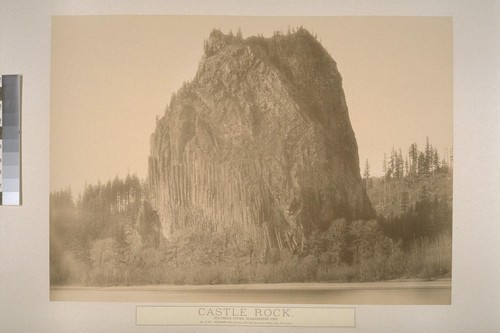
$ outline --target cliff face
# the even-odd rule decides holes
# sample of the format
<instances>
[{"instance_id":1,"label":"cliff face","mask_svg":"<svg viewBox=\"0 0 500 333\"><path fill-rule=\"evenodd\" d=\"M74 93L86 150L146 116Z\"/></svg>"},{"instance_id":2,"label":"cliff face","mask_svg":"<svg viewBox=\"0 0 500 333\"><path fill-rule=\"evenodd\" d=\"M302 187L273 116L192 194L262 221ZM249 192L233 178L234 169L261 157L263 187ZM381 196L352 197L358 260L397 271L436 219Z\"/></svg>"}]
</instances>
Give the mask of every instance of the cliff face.
<instances>
[{"instance_id":1,"label":"cliff face","mask_svg":"<svg viewBox=\"0 0 500 333\"><path fill-rule=\"evenodd\" d=\"M152 136L149 163L150 194L153 207L159 213L164 235L168 238L176 232L192 228L210 231L227 231L244 239L250 239L263 249L289 249L293 251L300 247L303 237L314 230L327 228L333 220L341 217L362 218L372 214L373 210L361 184L357 146L349 118L341 78L335 62L315 38L301 28L298 32L288 35L276 35L272 38L252 37L245 40L213 31L205 46L205 52L193 81L185 84L172 98L170 104Z\"/></svg>"}]
</instances>

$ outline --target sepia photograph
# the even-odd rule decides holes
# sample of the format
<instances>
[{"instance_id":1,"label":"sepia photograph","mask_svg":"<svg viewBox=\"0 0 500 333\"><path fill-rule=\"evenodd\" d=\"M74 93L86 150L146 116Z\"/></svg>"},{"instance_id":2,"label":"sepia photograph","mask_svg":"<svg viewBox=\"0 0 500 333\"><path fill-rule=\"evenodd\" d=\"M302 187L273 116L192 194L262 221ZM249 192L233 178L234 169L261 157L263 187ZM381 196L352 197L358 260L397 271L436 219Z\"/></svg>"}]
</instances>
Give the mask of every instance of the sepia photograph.
<instances>
[{"instance_id":1,"label":"sepia photograph","mask_svg":"<svg viewBox=\"0 0 500 333\"><path fill-rule=\"evenodd\" d=\"M453 187L453 26L451 17L280 17L208 16L56 16L52 17L50 141L50 298L54 301L230 302L305 304L451 304Z\"/></svg>"}]
</instances>

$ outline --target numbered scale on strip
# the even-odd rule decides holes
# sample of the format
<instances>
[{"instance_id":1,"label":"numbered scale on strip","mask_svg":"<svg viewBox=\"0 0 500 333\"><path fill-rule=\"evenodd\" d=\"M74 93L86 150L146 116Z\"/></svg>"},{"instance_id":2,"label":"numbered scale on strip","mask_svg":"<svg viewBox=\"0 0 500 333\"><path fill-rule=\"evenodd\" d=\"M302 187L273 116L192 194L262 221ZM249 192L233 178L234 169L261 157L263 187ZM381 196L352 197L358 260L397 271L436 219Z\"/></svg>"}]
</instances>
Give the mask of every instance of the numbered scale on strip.
<instances>
[{"instance_id":1,"label":"numbered scale on strip","mask_svg":"<svg viewBox=\"0 0 500 333\"><path fill-rule=\"evenodd\" d=\"M1 75L0 78L0 205L6 206L9 205L21 205L21 106L21 75Z\"/></svg>"}]
</instances>

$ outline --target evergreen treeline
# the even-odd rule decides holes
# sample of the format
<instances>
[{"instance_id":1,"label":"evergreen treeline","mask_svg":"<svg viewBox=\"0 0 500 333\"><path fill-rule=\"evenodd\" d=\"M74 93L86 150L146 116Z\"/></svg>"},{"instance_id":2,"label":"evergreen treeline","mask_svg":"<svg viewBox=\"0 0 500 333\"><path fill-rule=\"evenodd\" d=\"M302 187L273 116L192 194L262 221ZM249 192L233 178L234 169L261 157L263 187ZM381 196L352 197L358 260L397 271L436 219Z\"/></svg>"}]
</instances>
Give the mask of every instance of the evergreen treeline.
<instances>
[{"instance_id":1,"label":"evergreen treeline","mask_svg":"<svg viewBox=\"0 0 500 333\"><path fill-rule=\"evenodd\" d=\"M436 148L431 145L427 137L425 147L420 151L415 143L408 148L407 154L403 156L402 149L392 149L389 159L384 153L383 166L384 176L379 178L369 176L369 164L366 160L363 176L363 180L369 197L378 214L377 218L382 228L384 234L394 241L400 243L403 250L415 261L423 261L426 255L409 255L418 247L422 253L422 248L426 248L428 256L439 258L438 269L428 271L428 266L423 265L426 276L430 275L442 276L450 273L451 269L452 196L453 152L445 150L444 157L441 159Z\"/></svg>"},{"instance_id":2,"label":"evergreen treeline","mask_svg":"<svg viewBox=\"0 0 500 333\"><path fill-rule=\"evenodd\" d=\"M127 175L124 180L117 177L111 181L90 185L75 199L69 189L51 193L50 200L50 271L52 284L118 285L159 284L193 284L346 281L363 281L410 277L431 278L447 276L451 273L452 173L451 164L445 158L440 161L436 149L428 142L422 152L413 143L404 159L400 149L391 153L384 178L369 177L369 164L366 160L363 176L368 195L378 214L378 218L368 221L351 221L344 219L332 221L324 231L317 230L303 237L295 253L257 248L256 241L228 229L206 228L204 223L174 232L168 240L163 237L159 218L148 202L148 186L136 176Z\"/></svg>"},{"instance_id":3,"label":"evergreen treeline","mask_svg":"<svg viewBox=\"0 0 500 333\"><path fill-rule=\"evenodd\" d=\"M160 229L159 220L147 201L147 190L145 184L141 182L137 176L128 175L123 180L118 177L104 184L87 185L82 194L74 201L70 189L53 192L50 198L50 229L51 282L57 284L73 282L96 284L122 283L127 278L126 273L133 260L138 248L159 246Z\"/></svg>"},{"instance_id":4,"label":"evergreen treeline","mask_svg":"<svg viewBox=\"0 0 500 333\"><path fill-rule=\"evenodd\" d=\"M423 150L420 151L416 143L411 144L404 155L401 148L397 149L392 149L389 157L384 153L382 165L382 172L386 180L395 179L414 178L432 174L437 174L441 173L445 174L449 173L453 166L453 149L444 151L444 156L441 158L436 147L431 144L428 137L426 137L426 143ZM370 168L369 161L365 160L363 175L363 182L367 188L370 184Z\"/></svg>"},{"instance_id":5,"label":"evergreen treeline","mask_svg":"<svg viewBox=\"0 0 500 333\"><path fill-rule=\"evenodd\" d=\"M407 153L404 157L401 149L395 150L393 147L388 160L385 153L384 155L383 164L383 172L386 179L401 179L405 177L415 177L432 174L443 173L448 173L450 167L452 167L453 155L446 156L441 159L437 149L431 145L427 136L424 150L419 150L416 143L411 144L408 149Z\"/></svg>"}]
</instances>

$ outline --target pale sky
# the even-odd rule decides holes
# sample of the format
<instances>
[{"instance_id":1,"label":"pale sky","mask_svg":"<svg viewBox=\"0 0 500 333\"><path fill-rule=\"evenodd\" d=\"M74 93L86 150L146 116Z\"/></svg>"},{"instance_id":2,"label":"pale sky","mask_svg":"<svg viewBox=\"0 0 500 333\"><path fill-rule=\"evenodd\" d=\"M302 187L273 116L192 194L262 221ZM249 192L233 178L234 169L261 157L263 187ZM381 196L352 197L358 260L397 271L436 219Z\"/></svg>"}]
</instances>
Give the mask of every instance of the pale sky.
<instances>
[{"instance_id":1,"label":"pale sky","mask_svg":"<svg viewBox=\"0 0 500 333\"><path fill-rule=\"evenodd\" d=\"M210 16L68 16L53 18L52 32L50 181L52 191L71 186L76 195L86 183L104 182L117 176L123 177L128 173L135 173L142 178L146 178L150 136L155 128L155 118L162 115L172 93L179 89L183 82L193 78L203 51L203 43L213 28L219 28L225 33L241 29L244 38L258 34L268 37L275 31L287 31L289 27L304 27L317 36L336 62L343 79L343 85L352 125L357 139L361 168L367 158L371 166L372 175L380 175L383 153L390 153L391 147L406 149L415 141L422 149L427 135L440 152L452 146L453 70L452 18L422 17L232 17Z\"/></svg>"}]
</instances>

